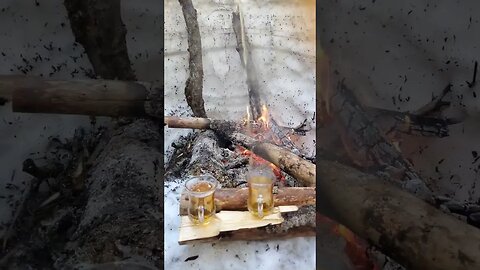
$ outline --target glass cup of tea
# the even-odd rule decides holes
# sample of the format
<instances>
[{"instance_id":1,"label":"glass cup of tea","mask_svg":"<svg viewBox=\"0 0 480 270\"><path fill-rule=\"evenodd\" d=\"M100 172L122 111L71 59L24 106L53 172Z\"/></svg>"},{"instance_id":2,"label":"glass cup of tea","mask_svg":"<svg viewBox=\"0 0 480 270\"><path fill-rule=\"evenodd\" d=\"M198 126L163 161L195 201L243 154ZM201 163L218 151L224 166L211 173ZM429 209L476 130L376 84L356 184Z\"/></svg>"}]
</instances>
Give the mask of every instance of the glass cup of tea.
<instances>
[{"instance_id":1,"label":"glass cup of tea","mask_svg":"<svg viewBox=\"0 0 480 270\"><path fill-rule=\"evenodd\" d=\"M215 210L214 193L218 185L218 181L214 177L210 175L200 175L191 177L186 181L185 185L189 200L188 209L188 215L191 221L195 224L208 224L212 218L215 214Z\"/></svg>"},{"instance_id":2,"label":"glass cup of tea","mask_svg":"<svg viewBox=\"0 0 480 270\"><path fill-rule=\"evenodd\" d=\"M248 209L255 217L262 218L272 213L274 206L273 193L274 181L275 177L271 169L268 165L264 164L258 164L254 162L251 162L247 176L248 188Z\"/></svg>"}]
</instances>

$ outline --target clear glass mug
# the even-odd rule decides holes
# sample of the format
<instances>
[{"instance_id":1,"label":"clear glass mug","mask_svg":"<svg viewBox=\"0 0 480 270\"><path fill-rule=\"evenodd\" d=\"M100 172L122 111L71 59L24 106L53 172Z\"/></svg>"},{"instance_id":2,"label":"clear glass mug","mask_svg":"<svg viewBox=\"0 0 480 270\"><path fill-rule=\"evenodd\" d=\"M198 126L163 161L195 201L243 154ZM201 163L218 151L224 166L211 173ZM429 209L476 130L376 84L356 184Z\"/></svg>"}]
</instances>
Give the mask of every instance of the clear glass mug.
<instances>
[{"instance_id":1,"label":"clear glass mug","mask_svg":"<svg viewBox=\"0 0 480 270\"><path fill-rule=\"evenodd\" d=\"M251 160L249 170L247 175L248 189L248 209L255 217L262 218L272 213L274 208L273 190L274 184L275 175L273 173L271 168L266 164L259 164Z\"/></svg>"},{"instance_id":2,"label":"clear glass mug","mask_svg":"<svg viewBox=\"0 0 480 270\"><path fill-rule=\"evenodd\" d=\"M215 208L214 193L218 185L218 181L214 177L210 175L200 175L198 176L192 176L186 181L185 186L189 200L188 209L188 215L191 221L195 224L208 224L212 218L215 214L216 209Z\"/></svg>"}]
</instances>

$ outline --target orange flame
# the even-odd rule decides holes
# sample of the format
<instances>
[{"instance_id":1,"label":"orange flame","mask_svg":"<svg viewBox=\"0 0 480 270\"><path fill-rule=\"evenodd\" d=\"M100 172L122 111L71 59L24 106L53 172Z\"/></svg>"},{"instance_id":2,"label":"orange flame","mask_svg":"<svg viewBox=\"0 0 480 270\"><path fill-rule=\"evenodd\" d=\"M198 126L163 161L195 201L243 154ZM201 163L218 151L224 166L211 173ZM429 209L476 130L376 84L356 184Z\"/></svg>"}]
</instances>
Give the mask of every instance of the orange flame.
<instances>
[{"instance_id":1,"label":"orange flame","mask_svg":"<svg viewBox=\"0 0 480 270\"><path fill-rule=\"evenodd\" d=\"M257 121L262 124L262 126L266 129L270 128L269 127L269 120L270 122L268 110L266 104L262 105L261 115Z\"/></svg>"}]
</instances>

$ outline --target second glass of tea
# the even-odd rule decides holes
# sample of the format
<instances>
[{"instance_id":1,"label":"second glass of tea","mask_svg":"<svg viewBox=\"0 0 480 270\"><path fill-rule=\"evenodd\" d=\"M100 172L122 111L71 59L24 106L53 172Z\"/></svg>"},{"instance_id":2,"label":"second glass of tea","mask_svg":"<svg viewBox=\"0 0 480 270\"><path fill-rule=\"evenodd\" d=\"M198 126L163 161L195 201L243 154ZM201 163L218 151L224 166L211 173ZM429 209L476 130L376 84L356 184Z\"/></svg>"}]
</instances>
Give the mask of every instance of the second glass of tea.
<instances>
[{"instance_id":1,"label":"second glass of tea","mask_svg":"<svg viewBox=\"0 0 480 270\"><path fill-rule=\"evenodd\" d=\"M185 184L185 185L189 200L188 209L188 215L191 221L195 224L208 224L216 212L214 198L214 193L218 185L218 181L214 177L210 175L200 175L191 177Z\"/></svg>"},{"instance_id":2,"label":"second glass of tea","mask_svg":"<svg viewBox=\"0 0 480 270\"><path fill-rule=\"evenodd\" d=\"M271 169L268 165L251 162L250 165L249 171L247 175L248 189L248 209L255 217L262 218L272 213L274 208L273 191L274 181L275 177Z\"/></svg>"}]
</instances>

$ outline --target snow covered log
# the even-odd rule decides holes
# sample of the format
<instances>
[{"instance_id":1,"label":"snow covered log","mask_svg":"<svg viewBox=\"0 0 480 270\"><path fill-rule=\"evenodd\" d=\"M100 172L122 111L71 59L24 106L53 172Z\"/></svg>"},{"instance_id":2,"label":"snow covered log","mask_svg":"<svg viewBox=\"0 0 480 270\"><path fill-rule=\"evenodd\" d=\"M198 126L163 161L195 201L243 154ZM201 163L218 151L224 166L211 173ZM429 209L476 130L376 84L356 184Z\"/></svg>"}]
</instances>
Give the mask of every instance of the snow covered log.
<instances>
[{"instance_id":1,"label":"snow covered log","mask_svg":"<svg viewBox=\"0 0 480 270\"><path fill-rule=\"evenodd\" d=\"M323 180L316 182L319 194L318 211L332 218L346 226L358 235L373 244L386 254L409 269L480 269L480 245L480 230L461 221L439 210L411 194L382 180L375 176L365 174L347 166L334 162L324 160L317 162L318 177Z\"/></svg>"}]
</instances>

